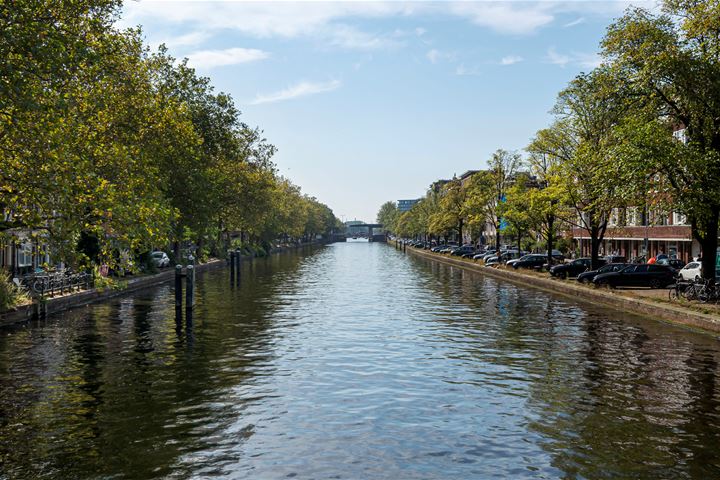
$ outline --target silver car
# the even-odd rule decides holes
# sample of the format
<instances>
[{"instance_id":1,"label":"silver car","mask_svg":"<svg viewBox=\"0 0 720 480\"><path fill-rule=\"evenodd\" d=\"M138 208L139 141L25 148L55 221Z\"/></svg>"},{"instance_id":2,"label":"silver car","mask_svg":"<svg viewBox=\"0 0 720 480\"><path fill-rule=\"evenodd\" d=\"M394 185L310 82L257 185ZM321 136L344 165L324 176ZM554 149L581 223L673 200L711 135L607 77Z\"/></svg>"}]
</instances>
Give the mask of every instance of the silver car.
<instances>
[{"instance_id":1,"label":"silver car","mask_svg":"<svg viewBox=\"0 0 720 480\"><path fill-rule=\"evenodd\" d=\"M156 267L160 268L164 268L170 266L170 260L166 253L161 251L155 251L151 253L151 257Z\"/></svg>"}]
</instances>

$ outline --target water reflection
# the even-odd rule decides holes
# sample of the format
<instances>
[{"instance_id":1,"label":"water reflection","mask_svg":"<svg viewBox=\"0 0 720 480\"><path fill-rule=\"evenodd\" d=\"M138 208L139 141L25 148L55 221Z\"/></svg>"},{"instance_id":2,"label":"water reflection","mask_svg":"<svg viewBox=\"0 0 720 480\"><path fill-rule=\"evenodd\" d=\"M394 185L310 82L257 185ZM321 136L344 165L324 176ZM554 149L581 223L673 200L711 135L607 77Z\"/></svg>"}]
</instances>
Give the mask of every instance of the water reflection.
<instances>
[{"instance_id":1,"label":"water reflection","mask_svg":"<svg viewBox=\"0 0 720 480\"><path fill-rule=\"evenodd\" d=\"M176 325L172 288L164 286L0 333L0 478L206 478L491 478L712 478L720 476L718 362L720 350L714 338L525 289L401 253L383 245L355 243L243 263L242 283L228 282L227 270L198 275L192 322Z\"/></svg>"}]
</instances>

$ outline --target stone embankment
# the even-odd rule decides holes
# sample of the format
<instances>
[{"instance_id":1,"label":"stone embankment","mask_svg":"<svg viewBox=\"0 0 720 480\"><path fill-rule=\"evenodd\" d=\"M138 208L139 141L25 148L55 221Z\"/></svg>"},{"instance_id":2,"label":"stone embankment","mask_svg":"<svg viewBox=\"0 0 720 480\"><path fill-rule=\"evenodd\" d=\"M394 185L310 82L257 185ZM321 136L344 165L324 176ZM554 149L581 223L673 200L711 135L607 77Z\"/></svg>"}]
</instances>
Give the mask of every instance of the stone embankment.
<instances>
[{"instance_id":1,"label":"stone embankment","mask_svg":"<svg viewBox=\"0 0 720 480\"><path fill-rule=\"evenodd\" d=\"M146 288L174 281L175 271L172 267L158 273L125 278L121 280L122 288L95 288L40 300L36 300L32 303L19 306L11 310L0 312L0 327L20 323L62 311L134 292ZM195 266L196 272L200 272L227 266L227 260L216 259ZM272 250L270 254L274 254L318 244L312 243L289 247L280 247ZM245 261L254 260L252 256L244 255L241 260Z\"/></svg>"},{"instance_id":2,"label":"stone embankment","mask_svg":"<svg viewBox=\"0 0 720 480\"><path fill-rule=\"evenodd\" d=\"M468 270L523 286L531 287L571 297L575 300L598 304L616 309L620 311L641 315L646 317L712 333L720 333L720 315L716 315L693 310L680 304L673 304L635 295L629 290L611 290L595 288L591 286L585 286L571 280L566 281L548 277L541 277L532 273L488 267L470 260L457 258L409 247L404 250L411 254Z\"/></svg>"}]
</instances>

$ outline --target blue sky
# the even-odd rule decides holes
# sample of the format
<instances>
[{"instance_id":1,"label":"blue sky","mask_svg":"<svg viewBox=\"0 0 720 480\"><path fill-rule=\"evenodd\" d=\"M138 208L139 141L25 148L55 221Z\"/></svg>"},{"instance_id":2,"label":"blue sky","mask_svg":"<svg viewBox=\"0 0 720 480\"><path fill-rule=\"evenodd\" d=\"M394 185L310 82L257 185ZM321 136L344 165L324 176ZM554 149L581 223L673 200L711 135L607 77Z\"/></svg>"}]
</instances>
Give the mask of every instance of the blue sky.
<instances>
[{"instance_id":1,"label":"blue sky","mask_svg":"<svg viewBox=\"0 0 720 480\"><path fill-rule=\"evenodd\" d=\"M121 25L142 25L149 46L165 43L174 57L187 57L200 74L210 77L218 90L231 93L248 124L261 127L269 141L279 148L275 160L280 172L333 209L338 217L371 221L383 201L421 197L432 181L482 167L495 149L522 150L536 131L548 125L556 94L578 73L591 70L598 61L598 45L608 25L626 9L629 2L496 2L476 1L454 2L189 2L140 0L126 2ZM650 8L654 3L632 2Z\"/></svg>"}]
</instances>

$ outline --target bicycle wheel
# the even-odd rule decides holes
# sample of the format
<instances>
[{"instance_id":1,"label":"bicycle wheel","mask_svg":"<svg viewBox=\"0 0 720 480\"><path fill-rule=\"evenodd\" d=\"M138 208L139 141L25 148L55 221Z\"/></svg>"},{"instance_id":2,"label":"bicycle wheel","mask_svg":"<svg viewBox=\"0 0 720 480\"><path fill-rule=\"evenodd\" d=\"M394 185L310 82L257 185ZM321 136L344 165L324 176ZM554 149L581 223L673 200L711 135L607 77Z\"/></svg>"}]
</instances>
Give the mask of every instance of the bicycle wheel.
<instances>
[{"instance_id":1,"label":"bicycle wheel","mask_svg":"<svg viewBox=\"0 0 720 480\"><path fill-rule=\"evenodd\" d=\"M679 290L677 288L673 288L668 290L668 297L670 301L674 302L679 300L680 296Z\"/></svg>"},{"instance_id":2,"label":"bicycle wheel","mask_svg":"<svg viewBox=\"0 0 720 480\"><path fill-rule=\"evenodd\" d=\"M681 291L681 296L685 299L689 301L696 300L697 298L697 292L695 284L692 284L686 288L682 293Z\"/></svg>"}]
</instances>

